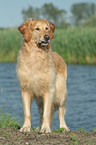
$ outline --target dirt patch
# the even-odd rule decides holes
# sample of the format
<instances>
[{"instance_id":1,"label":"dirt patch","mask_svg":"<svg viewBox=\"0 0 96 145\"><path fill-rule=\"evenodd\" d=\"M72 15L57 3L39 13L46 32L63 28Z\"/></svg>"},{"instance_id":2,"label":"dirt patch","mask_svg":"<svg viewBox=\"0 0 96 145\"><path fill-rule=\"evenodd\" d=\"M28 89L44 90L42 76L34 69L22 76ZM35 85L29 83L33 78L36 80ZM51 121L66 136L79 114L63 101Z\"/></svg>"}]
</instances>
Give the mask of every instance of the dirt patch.
<instances>
[{"instance_id":1,"label":"dirt patch","mask_svg":"<svg viewBox=\"0 0 96 145\"><path fill-rule=\"evenodd\" d=\"M55 145L59 144L64 145L73 145L77 144L90 145L88 144L92 145L96 144L96 132L85 132L77 131L63 132L59 133L53 132L50 134L46 134L34 131L29 132L27 133L23 133L18 130L10 128L5 128L5 129L0 128L0 145L4 144L9 145L33 145L31 144L35 145L39 144L39 145L43 144L42 145L50 144Z\"/></svg>"}]
</instances>

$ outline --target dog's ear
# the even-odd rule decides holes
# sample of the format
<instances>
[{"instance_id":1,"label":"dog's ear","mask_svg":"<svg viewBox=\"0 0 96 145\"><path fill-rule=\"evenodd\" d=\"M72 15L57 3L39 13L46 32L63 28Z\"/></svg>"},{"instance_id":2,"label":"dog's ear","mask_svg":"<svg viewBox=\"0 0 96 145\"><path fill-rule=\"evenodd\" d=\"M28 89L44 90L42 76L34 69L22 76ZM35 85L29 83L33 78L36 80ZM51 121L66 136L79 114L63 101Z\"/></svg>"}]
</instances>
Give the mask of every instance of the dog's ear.
<instances>
[{"instance_id":1,"label":"dog's ear","mask_svg":"<svg viewBox=\"0 0 96 145\"><path fill-rule=\"evenodd\" d=\"M32 34L32 29L31 31L32 23L32 19L30 19L27 21L19 27L18 26L18 30L24 35L24 38L27 42L31 40Z\"/></svg>"},{"instance_id":2,"label":"dog's ear","mask_svg":"<svg viewBox=\"0 0 96 145\"><path fill-rule=\"evenodd\" d=\"M52 40L54 36L54 34L53 34L55 30L55 25L51 22L49 22L50 28L50 39Z\"/></svg>"}]
</instances>

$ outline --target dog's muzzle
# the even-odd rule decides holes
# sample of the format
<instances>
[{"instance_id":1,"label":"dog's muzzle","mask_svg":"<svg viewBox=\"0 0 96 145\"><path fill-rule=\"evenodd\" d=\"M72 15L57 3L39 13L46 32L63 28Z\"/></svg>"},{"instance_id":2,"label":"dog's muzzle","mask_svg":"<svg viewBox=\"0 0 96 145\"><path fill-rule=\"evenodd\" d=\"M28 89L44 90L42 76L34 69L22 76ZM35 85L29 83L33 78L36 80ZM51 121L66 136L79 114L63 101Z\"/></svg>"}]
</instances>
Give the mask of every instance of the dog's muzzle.
<instances>
[{"instance_id":1,"label":"dog's muzzle","mask_svg":"<svg viewBox=\"0 0 96 145\"><path fill-rule=\"evenodd\" d=\"M48 35L44 35L44 39L40 41L39 40L38 47L41 47L48 48L48 45L50 41L50 36Z\"/></svg>"}]
</instances>

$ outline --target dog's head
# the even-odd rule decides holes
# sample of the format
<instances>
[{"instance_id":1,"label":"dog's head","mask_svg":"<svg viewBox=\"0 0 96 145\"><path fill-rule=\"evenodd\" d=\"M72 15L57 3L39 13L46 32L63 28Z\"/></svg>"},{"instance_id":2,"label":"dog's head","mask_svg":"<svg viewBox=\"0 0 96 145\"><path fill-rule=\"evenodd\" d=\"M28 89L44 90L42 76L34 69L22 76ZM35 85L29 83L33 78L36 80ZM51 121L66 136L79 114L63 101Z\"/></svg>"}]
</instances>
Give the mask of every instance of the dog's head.
<instances>
[{"instance_id":1,"label":"dog's head","mask_svg":"<svg viewBox=\"0 0 96 145\"><path fill-rule=\"evenodd\" d=\"M55 25L54 24L50 22L45 19L41 20L43 19L38 19L34 20L30 19L27 21L18 28L20 32L24 35L24 38L27 44L31 39L39 48L49 48L50 44L50 40L52 40L54 36L53 34L55 29Z\"/></svg>"}]
</instances>

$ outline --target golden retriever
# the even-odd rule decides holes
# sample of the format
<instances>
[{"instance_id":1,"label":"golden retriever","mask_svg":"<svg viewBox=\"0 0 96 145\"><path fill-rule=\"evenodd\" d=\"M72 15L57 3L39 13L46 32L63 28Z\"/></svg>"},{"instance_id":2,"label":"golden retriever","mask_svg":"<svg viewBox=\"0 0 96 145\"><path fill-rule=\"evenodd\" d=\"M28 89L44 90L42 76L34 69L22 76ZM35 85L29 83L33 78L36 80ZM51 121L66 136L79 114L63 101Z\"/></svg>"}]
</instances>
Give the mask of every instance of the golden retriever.
<instances>
[{"instance_id":1,"label":"golden retriever","mask_svg":"<svg viewBox=\"0 0 96 145\"><path fill-rule=\"evenodd\" d=\"M66 65L62 58L55 52L52 52L50 45L51 41L52 40L54 35L53 34L55 29L55 25L47 20L45 19L30 19L27 21L18 28L21 33L22 33L24 37L22 45L22 47L19 52L18 56L17 65L17 74L20 84L22 94L22 98L24 114L24 124L22 128L21 127L21 131L30 131L31 125L31 116L30 112L31 108L31 103L34 98L36 102L37 103L40 115L40 122L39 129L43 132L47 132L45 133L51 132L51 127L53 114L56 107L58 108L58 113L60 124L60 128L65 128L67 131L68 129L64 119L65 111L65 107L67 90L66 88L67 70Z\"/></svg>"}]
</instances>

